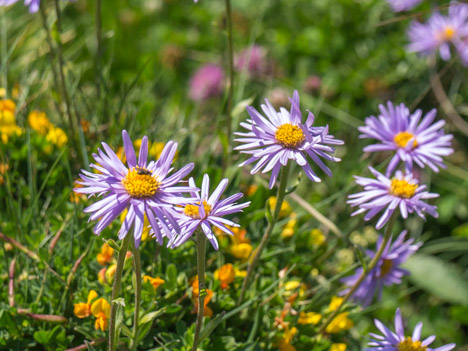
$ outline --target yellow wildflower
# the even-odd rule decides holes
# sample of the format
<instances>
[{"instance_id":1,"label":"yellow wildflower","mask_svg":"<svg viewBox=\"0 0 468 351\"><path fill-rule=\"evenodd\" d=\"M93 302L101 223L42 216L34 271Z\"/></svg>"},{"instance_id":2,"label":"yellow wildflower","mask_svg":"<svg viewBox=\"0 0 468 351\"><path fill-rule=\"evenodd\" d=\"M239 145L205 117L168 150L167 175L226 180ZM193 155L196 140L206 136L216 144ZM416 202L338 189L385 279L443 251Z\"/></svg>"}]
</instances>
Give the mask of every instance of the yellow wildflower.
<instances>
[{"instance_id":1,"label":"yellow wildflower","mask_svg":"<svg viewBox=\"0 0 468 351\"><path fill-rule=\"evenodd\" d=\"M232 264L229 263L224 265L214 272L214 278L218 280L220 280L222 289L229 289L229 284L233 282L235 278L235 272Z\"/></svg>"},{"instance_id":2,"label":"yellow wildflower","mask_svg":"<svg viewBox=\"0 0 468 351\"><path fill-rule=\"evenodd\" d=\"M8 164L0 163L0 184L1 186L4 182L4 178L3 175L8 171L9 167L9 165Z\"/></svg>"},{"instance_id":3,"label":"yellow wildflower","mask_svg":"<svg viewBox=\"0 0 468 351\"><path fill-rule=\"evenodd\" d=\"M28 123L31 128L37 132L42 135L47 135L50 129L54 128L53 124L50 122L45 113L38 111L33 111L29 113L28 118Z\"/></svg>"},{"instance_id":4,"label":"yellow wildflower","mask_svg":"<svg viewBox=\"0 0 468 351\"><path fill-rule=\"evenodd\" d=\"M296 349L292 344L291 346L291 342L294 336L297 332L297 328L295 327L294 327L290 329L289 326L286 326L283 336L279 339L276 346L277 346L280 351L295 351Z\"/></svg>"},{"instance_id":5,"label":"yellow wildflower","mask_svg":"<svg viewBox=\"0 0 468 351\"><path fill-rule=\"evenodd\" d=\"M326 328L326 332L329 334L337 333L348 330L354 326L354 325L353 321L348 318L348 312L344 312L339 314L330 322L330 323Z\"/></svg>"},{"instance_id":6,"label":"yellow wildflower","mask_svg":"<svg viewBox=\"0 0 468 351\"><path fill-rule=\"evenodd\" d=\"M301 312L298 321L298 323L304 325L312 324L313 325L317 325L321 319L322 317L322 315L318 313L312 312Z\"/></svg>"},{"instance_id":7,"label":"yellow wildflower","mask_svg":"<svg viewBox=\"0 0 468 351\"><path fill-rule=\"evenodd\" d=\"M79 303L74 305L74 314L79 318L84 318L90 316L92 312L91 311L91 303L97 296L97 292L93 290L91 290L88 295L87 302L88 303Z\"/></svg>"},{"instance_id":8,"label":"yellow wildflower","mask_svg":"<svg viewBox=\"0 0 468 351\"><path fill-rule=\"evenodd\" d=\"M284 287L286 291L289 291L297 289L301 284L301 282L300 281L292 280L293 281L289 281L284 284Z\"/></svg>"},{"instance_id":9,"label":"yellow wildflower","mask_svg":"<svg viewBox=\"0 0 468 351\"><path fill-rule=\"evenodd\" d=\"M17 83L15 83L12 90L12 96L14 99L18 99L20 92L20 85Z\"/></svg>"},{"instance_id":10,"label":"yellow wildflower","mask_svg":"<svg viewBox=\"0 0 468 351\"><path fill-rule=\"evenodd\" d=\"M199 303L198 299L199 293L199 287L198 276L196 276L193 281L192 284L192 299L194 303L195 308L194 310L195 314L198 309L198 305ZM213 291L209 289L205 289L206 291L206 295L204 301L204 316L212 317L213 316L213 312L211 308L207 305L211 299L213 295Z\"/></svg>"},{"instance_id":11,"label":"yellow wildflower","mask_svg":"<svg viewBox=\"0 0 468 351\"><path fill-rule=\"evenodd\" d=\"M107 268L105 267L101 269L98 274L98 281L102 284L106 284L107 280L106 282L106 272Z\"/></svg>"},{"instance_id":12,"label":"yellow wildflower","mask_svg":"<svg viewBox=\"0 0 468 351\"><path fill-rule=\"evenodd\" d=\"M250 256L252 252L253 248L251 244L247 243L239 243L241 244L237 244L231 245L229 251L231 255L238 259L242 261L246 261Z\"/></svg>"},{"instance_id":13,"label":"yellow wildflower","mask_svg":"<svg viewBox=\"0 0 468 351\"><path fill-rule=\"evenodd\" d=\"M326 238L322 231L319 229L313 229L310 234L309 243L313 246L319 246L323 245L326 241Z\"/></svg>"},{"instance_id":14,"label":"yellow wildflower","mask_svg":"<svg viewBox=\"0 0 468 351\"><path fill-rule=\"evenodd\" d=\"M287 238L291 237L294 233L295 228L297 223L296 214L297 213L291 213L291 218L286 224L282 231L281 235L283 238Z\"/></svg>"},{"instance_id":15,"label":"yellow wildflower","mask_svg":"<svg viewBox=\"0 0 468 351\"><path fill-rule=\"evenodd\" d=\"M143 278L144 282L149 282L153 287L155 291L159 286L160 286L165 283L165 280L164 280L159 277L154 278L150 276L146 275L144 275Z\"/></svg>"},{"instance_id":16,"label":"yellow wildflower","mask_svg":"<svg viewBox=\"0 0 468 351\"><path fill-rule=\"evenodd\" d=\"M46 136L46 140L50 143L51 143L60 148L66 145L68 141L68 138L64 131L60 128L56 127L52 127L48 132Z\"/></svg>"},{"instance_id":17,"label":"yellow wildflower","mask_svg":"<svg viewBox=\"0 0 468 351\"><path fill-rule=\"evenodd\" d=\"M105 274L105 278L107 283L110 284L112 283L114 278L117 266L116 264L112 264L114 265L110 265L106 270Z\"/></svg>"},{"instance_id":18,"label":"yellow wildflower","mask_svg":"<svg viewBox=\"0 0 468 351\"><path fill-rule=\"evenodd\" d=\"M114 253L114 249L107 243L104 243L101 248L101 250L99 254L97 256L97 260L100 265L105 265L111 261Z\"/></svg>"},{"instance_id":19,"label":"yellow wildflower","mask_svg":"<svg viewBox=\"0 0 468 351\"><path fill-rule=\"evenodd\" d=\"M107 328L108 324L108 320L110 316L110 311L111 307L109 303L104 299L100 298L93 303L91 309L93 316L97 318L95 322L95 328L98 330L105 331Z\"/></svg>"},{"instance_id":20,"label":"yellow wildflower","mask_svg":"<svg viewBox=\"0 0 468 351\"><path fill-rule=\"evenodd\" d=\"M347 347L347 345L343 343L336 343L332 344L329 350L330 351L346 351Z\"/></svg>"},{"instance_id":21,"label":"yellow wildflower","mask_svg":"<svg viewBox=\"0 0 468 351\"><path fill-rule=\"evenodd\" d=\"M287 217L292 211L291 207L287 201L283 201L283 203L282 203L279 215L279 219L281 219ZM276 205L277 199L275 196L271 196L268 200L271 212L273 213Z\"/></svg>"},{"instance_id":22,"label":"yellow wildflower","mask_svg":"<svg viewBox=\"0 0 468 351\"><path fill-rule=\"evenodd\" d=\"M16 106L15 102L9 99L0 99L0 125L4 126L5 125L14 125L16 124L15 117L15 112Z\"/></svg>"},{"instance_id":23,"label":"yellow wildflower","mask_svg":"<svg viewBox=\"0 0 468 351\"><path fill-rule=\"evenodd\" d=\"M245 270L239 270L236 266L234 269L235 276L238 277L242 277L242 278L246 277L247 273L247 271Z\"/></svg>"},{"instance_id":24,"label":"yellow wildflower","mask_svg":"<svg viewBox=\"0 0 468 351\"><path fill-rule=\"evenodd\" d=\"M8 143L9 137L14 136L12 135L18 136L22 135L23 131L23 129L15 125L11 125L13 126L0 126L0 129L1 139L4 144Z\"/></svg>"},{"instance_id":25,"label":"yellow wildflower","mask_svg":"<svg viewBox=\"0 0 468 351\"><path fill-rule=\"evenodd\" d=\"M329 311L334 311L340 307L343 301L343 298L341 297L333 296L329 305Z\"/></svg>"},{"instance_id":26,"label":"yellow wildflower","mask_svg":"<svg viewBox=\"0 0 468 351\"><path fill-rule=\"evenodd\" d=\"M258 189L258 186L256 185L250 185L247 190L246 194L247 196L251 196L255 194L255 193Z\"/></svg>"},{"instance_id":27,"label":"yellow wildflower","mask_svg":"<svg viewBox=\"0 0 468 351\"><path fill-rule=\"evenodd\" d=\"M6 95L6 89L2 87L0 87L0 98L4 98Z\"/></svg>"}]
</instances>

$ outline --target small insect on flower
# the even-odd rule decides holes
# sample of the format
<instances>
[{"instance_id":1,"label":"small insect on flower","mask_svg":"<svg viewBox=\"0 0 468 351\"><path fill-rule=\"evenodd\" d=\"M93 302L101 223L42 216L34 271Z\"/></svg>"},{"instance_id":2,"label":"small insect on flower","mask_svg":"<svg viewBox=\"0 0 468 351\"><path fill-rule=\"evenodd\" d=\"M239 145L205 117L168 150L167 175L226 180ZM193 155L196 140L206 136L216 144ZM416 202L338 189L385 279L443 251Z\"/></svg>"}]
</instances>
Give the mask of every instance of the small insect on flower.
<instances>
[{"instance_id":1,"label":"small insect on flower","mask_svg":"<svg viewBox=\"0 0 468 351\"><path fill-rule=\"evenodd\" d=\"M383 287L401 283L402 277L410 273L399 266L418 250L423 243L413 244L414 239L404 240L408 231L403 231L394 242L390 240L386 246L381 257L378 262L375 268L369 273L356 291L352 296L353 300L365 306L370 305L376 293L380 301ZM345 295L361 276L364 268L358 268L354 274L341 280L348 288L341 292L341 295ZM371 258L375 257L375 252L367 250L366 254ZM380 248L383 239L380 235L377 245L376 250Z\"/></svg>"},{"instance_id":2,"label":"small insect on flower","mask_svg":"<svg viewBox=\"0 0 468 351\"><path fill-rule=\"evenodd\" d=\"M438 218L437 207L430 205L423 201L429 199L438 197L440 195L426 191L426 185L419 185L417 180L413 178L412 173L404 174L400 171L397 171L392 179L385 176L371 167L368 167L376 179L355 176L356 183L364 187L364 191L354 194L348 196L348 202L352 207L359 206L359 209L352 214L352 216L366 212L364 220L368 221L382 211L384 212L376 224L376 229L381 229L390 218L396 209L399 207L402 217L406 219L409 213L415 212L419 217L425 219L425 212L436 218Z\"/></svg>"},{"instance_id":3,"label":"small insect on flower","mask_svg":"<svg viewBox=\"0 0 468 351\"><path fill-rule=\"evenodd\" d=\"M73 189L78 193L101 196L106 195L103 199L86 208L84 212L91 213L90 220L99 220L93 231L98 234L123 212L128 210L119 232L119 239L123 239L133 226L135 246L139 246L142 236L146 216L159 243L162 244L163 235L171 236L172 231L180 229L175 218L177 214L173 209L173 205L184 201L180 194L186 192L197 191L197 188L184 186L176 186L193 168L193 163L188 164L170 176L171 168L178 144L171 141L167 143L158 161L147 162L148 150L148 139L146 135L142 140L138 161L129 134L124 130L122 134L128 169L122 162L115 153L106 143L102 143L105 152L98 149L98 154L93 155L97 163L90 166L100 172L96 174L82 169L81 180L82 187Z\"/></svg>"},{"instance_id":4,"label":"small insect on flower","mask_svg":"<svg viewBox=\"0 0 468 351\"><path fill-rule=\"evenodd\" d=\"M227 234L234 235L234 233L226 226L239 227L239 225L223 217L227 215L239 212L250 205L250 201L239 204L235 202L244 196L241 192L222 200L220 198L228 184L228 179L223 179L216 188L213 193L209 197L209 187L210 181L209 177L206 173L203 178L201 189L201 193L197 192L191 192L191 199L181 199L180 204L185 206L175 208L178 212L178 218L181 231L180 235L174 235L172 240L167 244L171 247L178 247L189 239L194 233L197 228L201 227L206 236L214 248L218 251L219 245L216 236L211 230L211 226L215 226ZM189 184L190 187L196 189L194 179L190 177Z\"/></svg>"},{"instance_id":5,"label":"small insect on flower","mask_svg":"<svg viewBox=\"0 0 468 351\"><path fill-rule=\"evenodd\" d=\"M434 108L428 112L421 121L422 111L418 109L412 114L404 104L394 106L392 102L388 102L386 107L383 105L379 105L380 114L377 118L373 116L366 118L364 126L358 128L361 133L360 138L369 138L377 140L380 143L369 145L364 148L364 152L394 151L395 154L389 163L386 173L387 177L393 172L400 162L404 162L407 171L412 171L414 163L422 168L426 165L436 172L438 172L438 167L446 168L442 161L442 157L452 154L451 142L453 135L444 133L443 128L445 121L441 120L434 123L437 112Z\"/></svg>"},{"instance_id":6,"label":"small insect on flower","mask_svg":"<svg viewBox=\"0 0 468 351\"><path fill-rule=\"evenodd\" d=\"M423 55L430 55L438 50L442 59L447 62L451 57L451 52L450 43L454 46L465 66L468 66L468 54L467 45L464 41L468 36L468 5L456 1L452 1L448 10L448 16L444 16L438 12L434 13L425 24L416 21L412 23L408 31L410 42L407 49L412 52L417 52Z\"/></svg>"},{"instance_id":7,"label":"small insect on flower","mask_svg":"<svg viewBox=\"0 0 468 351\"><path fill-rule=\"evenodd\" d=\"M245 133L235 132L240 138L234 140L243 144L233 149L252 156L238 166L241 166L256 162L251 171L253 175L263 168L262 173L272 171L269 184L272 189L282 166L286 166L289 160L295 161L312 181L320 182L321 180L312 169L307 159L309 156L327 175L332 176L331 170L322 162L321 158L331 161L337 162L341 160L328 154L335 151L330 145L340 145L344 143L328 134L328 127L312 127L314 120L314 116L310 111L306 123L302 123L302 116L299 105L299 93L295 90L292 99L290 112L281 106L280 113L276 111L266 98L266 105L260 106L267 117L262 116L254 107L248 105L247 110L251 118L246 122L242 122L241 126L248 131Z\"/></svg>"},{"instance_id":8,"label":"small insect on flower","mask_svg":"<svg viewBox=\"0 0 468 351\"><path fill-rule=\"evenodd\" d=\"M398 308L395 315L395 332L393 332L377 319L374 321L377 328L383 335L379 335L374 333L370 333L370 340L368 344L369 347L364 350L369 351L447 351L454 350L455 344L449 344L433 349L428 346L436 339L435 335L430 336L423 340L420 340L423 323L419 322L416 326L411 336L405 336L404 327L400 309Z\"/></svg>"}]
</instances>

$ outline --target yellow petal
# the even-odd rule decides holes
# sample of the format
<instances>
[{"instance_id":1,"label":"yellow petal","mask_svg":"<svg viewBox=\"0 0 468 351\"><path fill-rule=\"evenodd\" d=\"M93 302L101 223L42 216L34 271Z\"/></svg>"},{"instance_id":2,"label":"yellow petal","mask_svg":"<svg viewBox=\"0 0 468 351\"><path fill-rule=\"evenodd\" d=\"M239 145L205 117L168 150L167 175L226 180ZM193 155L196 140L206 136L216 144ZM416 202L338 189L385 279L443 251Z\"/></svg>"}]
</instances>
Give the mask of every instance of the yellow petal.
<instances>
[{"instance_id":1,"label":"yellow petal","mask_svg":"<svg viewBox=\"0 0 468 351\"><path fill-rule=\"evenodd\" d=\"M97 300L92 304L91 309L92 314L96 317L98 317L102 316L102 314L106 316L106 317L110 317L110 305L105 299L101 298Z\"/></svg>"},{"instance_id":2,"label":"yellow petal","mask_svg":"<svg viewBox=\"0 0 468 351\"><path fill-rule=\"evenodd\" d=\"M88 295L87 303L90 304L91 304L91 301L95 299L98 295L96 291L95 290L91 290Z\"/></svg>"},{"instance_id":3,"label":"yellow petal","mask_svg":"<svg viewBox=\"0 0 468 351\"><path fill-rule=\"evenodd\" d=\"M90 309L90 305L86 303L79 303L74 305L74 312L75 316L79 318L83 318L88 317L91 313Z\"/></svg>"}]
</instances>

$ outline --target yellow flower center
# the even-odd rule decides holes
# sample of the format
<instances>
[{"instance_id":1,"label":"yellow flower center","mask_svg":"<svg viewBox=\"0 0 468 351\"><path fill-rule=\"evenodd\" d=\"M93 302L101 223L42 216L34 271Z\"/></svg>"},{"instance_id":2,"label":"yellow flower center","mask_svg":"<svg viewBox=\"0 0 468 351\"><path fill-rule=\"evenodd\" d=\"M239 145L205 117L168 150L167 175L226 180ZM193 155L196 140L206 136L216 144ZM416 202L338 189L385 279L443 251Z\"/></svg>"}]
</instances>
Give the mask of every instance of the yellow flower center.
<instances>
[{"instance_id":1,"label":"yellow flower center","mask_svg":"<svg viewBox=\"0 0 468 351\"><path fill-rule=\"evenodd\" d=\"M405 180L393 179L391 182L390 194L403 198L410 198L414 195L416 190L419 186L416 184L411 184L409 183Z\"/></svg>"},{"instance_id":2,"label":"yellow flower center","mask_svg":"<svg viewBox=\"0 0 468 351\"><path fill-rule=\"evenodd\" d=\"M157 180L153 177L151 172L146 169L137 166L131 169L126 176L122 181L124 187L128 194L134 198L147 198L153 196L158 190L160 185Z\"/></svg>"},{"instance_id":3,"label":"yellow flower center","mask_svg":"<svg viewBox=\"0 0 468 351\"><path fill-rule=\"evenodd\" d=\"M198 205L188 204L187 204L184 209L184 214L194 219L200 219L199 208L198 203ZM203 204L205 213L205 217L209 215L211 211L211 206L204 200L203 199Z\"/></svg>"},{"instance_id":4,"label":"yellow flower center","mask_svg":"<svg viewBox=\"0 0 468 351\"><path fill-rule=\"evenodd\" d=\"M399 133L394 137L394 141L397 146L401 148L405 148L410 140L413 139L413 148L415 148L418 144L413 134L405 131Z\"/></svg>"},{"instance_id":5,"label":"yellow flower center","mask_svg":"<svg viewBox=\"0 0 468 351\"><path fill-rule=\"evenodd\" d=\"M305 136L303 132L300 127L289 124L283 124L276 130L275 137L276 141L280 144L287 148L296 148L302 144L305 140Z\"/></svg>"},{"instance_id":6,"label":"yellow flower center","mask_svg":"<svg viewBox=\"0 0 468 351\"><path fill-rule=\"evenodd\" d=\"M382 264L381 269L380 277L385 277L383 276L387 275L393 266L393 261L388 259L384 259Z\"/></svg>"},{"instance_id":7,"label":"yellow flower center","mask_svg":"<svg viewBox=\"0 0 468 351\"><path fill-rule=\"evenodd\" d=\"M422 341L413 341L411 337L407 337L404 341L401 341L398 345L398 350L401 351L425 351L427 350L427 346L423 346L421 342Z\"/></svg>"},{"instance_id":8,"label":"yellow flower center","mask_svg":"<svg viewBox=\"0 0 468 351\"><path fill-rule=\"evenodd\" d=\"M456 31L452 26L448 26L444 28L444 29L440 34L440 39L443 41L447 41L452 40L456 33Z\"/></svg>"}]
</instances>

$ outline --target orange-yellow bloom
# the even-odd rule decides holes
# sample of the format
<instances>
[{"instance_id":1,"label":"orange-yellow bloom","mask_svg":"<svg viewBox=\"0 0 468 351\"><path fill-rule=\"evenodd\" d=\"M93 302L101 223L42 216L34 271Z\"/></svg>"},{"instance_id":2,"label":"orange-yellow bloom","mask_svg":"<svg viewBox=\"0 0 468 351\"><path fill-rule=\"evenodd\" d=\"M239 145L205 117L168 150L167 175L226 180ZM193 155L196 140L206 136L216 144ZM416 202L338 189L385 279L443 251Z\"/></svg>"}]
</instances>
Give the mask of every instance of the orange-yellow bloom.
<instances>
[{"instance_id":1,"label":"orange-yellow bloom","mask_svg":"<svg viewBox=\"0 0 468 351\"><path fill-rule=\"evenodd\" d=\"M164 280L159 277L154 278L150 276L146 275L144 275L143 278L144 282L149 282L153 287L155 291L159 286L160 286L165 283L165 280Z\"/></svg>"},{"instance_id":2,"label":"orange-yellow bloom","mask_svg":"<svg viewBox=\"0 0 468 351\"><path fill-rule=\"evenodd\" d=\"M334 311L340 307L343 301L343 298L341 297L333 296L329 305L329 311Z\"/></svg>"},{"instance_id":3,"label":"orange-yellow bloom","mask_svg":"<svg viewBox=\"0 0 468 351\"><path fill-rule=\"evenodd\" d=\"M232 264L229 263L224 265L214 272L214 277L221 282L221 288L224 289L229 289L229 284L233 282L236 276L235 271Z\"/></svg>"},{"instance_id":4,"label":"orange-yellow bloom","mask_svg":"<svg viewBox=\"0 0 468 351\"><path fill-rule=\"evenodd\" d=\"M296 349L291 343L292 340L294 336L297 332L297 328L295 327L294 327L290 329L286 324L285 330L283 335L277 342L277 346L280 351L296 351Z\"/></svg>"},{"instance_id":5,"label":"orange-yellow bloom","mask_svg":"<svg viewBox=\"0 0 468 351\"><path fill-rule=\"evenodd\" d=\"M104 243L101 248L101 250L99 254L97 256L97 260L99 264L104 265L105 265L111 261L114 253L114 249L107 243Z\"/></svg>"},{"instance_id":6,"label":"orange-yellow bloom","mask_svg":"<svg viewBox=\"0 0 468 351\"><path fill-rule=\"evenodd\" d=\"M74 305L74 314L79 318L84 318L90 316L92 312L91 311L91 303L97 296L97 292L93 290L91 290L88 295L87 303L79 303Z\"/></svg>"},{"instance_id":7,"label":"orange-yellow bloom","mask_svg":"<svg viewBox=\"0 0 468 351\"><path fill-rule=\"evenodd\" d=\"M105 299L101 298L100 298L93 303L91 307L91 311L94 317L96 317L95 325L95 329L105 331L107 328L108 324L108 320L110 316L110 305Z\"/></svg>"},{"instance_id":8,"label":"orange-yellow bloom","mask_svg":"<svg viewBox=\"0 0 468 351\"><path fill-rule=\"evenodd\" d=\"M348 330L354 326L354 325L353 321L348 318L348 312L344 312L339 314L330 322L330 323L326 328L326 332L329 334L337 333Z\"/></svg>"},{"instance_id":9,"label":"orange-yellow bloom","mask_svg":"<svg viewBox=\"0 0 468 351\"><path fill-rule=\"evenodd\" d=\"M298 321L298 323L304 325L312 324L313 325L317 325L321 319L322 317L322 315L318 313L312 312L301 312Z\"/></svg>"},{"instance_id":10,"label":"orange-yellow bloom","mask_svg":"<svg viewBox=\"0 0 468 351\"><path fill-rule=\"evenodd\" d=\"M329 351L346 351L347 347L347 345L343 343L335 343L331 345Z\"/></svg>"},{"instance_id":11,"label":"orange-yellow bloom","mask_svg":"<svg viewBox=\"0 0 468 351\"><path fill-rule=\"evenodd\" d=\"M208 306L207 305L211 299L213 295L213 291L209 289L205 289L206 293L204 301L204 316L212 317L213 315L213 310ZM198 303L199 291L199 287L198 276L196 276L193 281L192 284L192 299L194 303L195 307L195 311L197 311L199 302Z\"/></svg>"},{"instance_id":12,"label":"orange-yellow bloom","mask_svg":"<svg viewBox=\"0 0 468 351\"><path fill-rule=\"evenodd\" d=\"M42 135L47 135L48 131L54 127L52 123L50 122L45 113L38 111L33 111L29 113L28 118L28 123L31 128L37 132Z\"/></svg>"}]
</instances>

